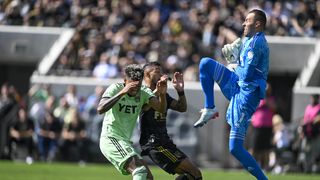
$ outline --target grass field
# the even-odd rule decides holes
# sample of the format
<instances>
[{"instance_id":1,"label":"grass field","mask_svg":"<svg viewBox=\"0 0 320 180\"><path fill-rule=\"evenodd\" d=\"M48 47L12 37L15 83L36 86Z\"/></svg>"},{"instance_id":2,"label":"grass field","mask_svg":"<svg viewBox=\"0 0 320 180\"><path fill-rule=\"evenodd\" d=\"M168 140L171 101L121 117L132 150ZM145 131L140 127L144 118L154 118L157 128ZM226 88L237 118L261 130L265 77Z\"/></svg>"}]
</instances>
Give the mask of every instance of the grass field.
<instances>
[{"instance_id":1,"label":"grass field","mask_svg":"<svg viewBox=\"0 0 320 180\"><path fill-rule=\"evenodd\" d=\"M76 164L58 163L49 164L41 163L35 163L31 165L28 165L24 163L16 163L9 161L0 161L0 180L130 180L132 176L124 176L120 174L109 164L88 164L84 167L81 167ZM243 171L231 171L215 170L203 169L202 171L204 179L212 180L254 180L255 178ZM270 180L320 180L320 175L291 174L283 175L274 175L268 174ZM166 174L165 172L158 168L152 166L151 169L155 180L165 180L174 179L174 176Z\"/></svg>"}]
</instances>

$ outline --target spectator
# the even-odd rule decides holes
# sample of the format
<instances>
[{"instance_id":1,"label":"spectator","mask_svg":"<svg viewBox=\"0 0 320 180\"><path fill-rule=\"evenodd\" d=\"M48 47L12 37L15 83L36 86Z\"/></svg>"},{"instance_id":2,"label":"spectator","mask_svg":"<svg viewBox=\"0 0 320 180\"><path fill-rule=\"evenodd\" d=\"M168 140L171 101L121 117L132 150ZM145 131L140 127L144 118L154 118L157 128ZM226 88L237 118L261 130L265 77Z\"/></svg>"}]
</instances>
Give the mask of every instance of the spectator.
<instances>
[{"instance_id":1,"label":"spectator","mask_svg":"<svg viewBox=\"0 0 320 180\"><path fill-rule=\"evenodd\" d=\"M316 119L315 118L320 111L319 96L318 94L314 94L310 96L311 100L311 103L308 105L307 106L305 110L303 121L303 125L309 124L310 123L314 123L312 122Z\"/></svg>"},{"instance_id":2,"label":"spectator","mask_svg":"<svg viewBox=\"0 0 320 180\"><path fill-rule=\"evenodd\" d=\"M0 157L5 157L9 156L9 140L8 142L9 137L8 135L10 122L16 115L17 108L17 103L14 98L12 94L10 94L9 87L9 85L5 83L1 86L0 105Z\"/></svg>"},{"instance_id":3,"label":"spectator","mask_svg":"<svg viewBox=\"0 0 320 180\"><path fill-rule=\"evenodd\" d=\"M47 84L41 84L43 85L38 84L34 84L29 90L28 94L30 101L30 117L34 120L35 124L35 128L37 131L38 127L38 122L42 119L44 119L45 110L53 108L54 107L50 107L53 105L54 96L52 96L51 89L51 85ZM49 98L50 96L50 100L48 100Z\"/></svg>"},{"instance_id":4,"label":"spectator","mask_svg":"<svg viewBox=\"0 0 320 180\"><path fill-rule=\"evenodd\" d=\"M68 54L64 53L66 54L63 54L59 57L58 62L59 62L56 68L56 71L57 75L65 75L70 74L71 68L72 66L70 60L68 56Z\"/></svg>"},{"instance_id":5,"label":"spectator","mask_svg":"<svg viewBox=\"0 0 320 180\"><path fill-rule=\"evenodd\" d=\"M0 120L3 121L4 121L5 116L7 115L15 104L16 103L14 97L10 94L9 89L9 85L7 84L3 84L1 87L0 105Z\"/></svg>"},{"instance_id":6,"label":"spectator","mask_svg":"<svg viewBox=\"0 0 320 180\"><path fill-rule=\"evenodd\" d=\"M276 109L275 100L274 96L272 94L272 89L270 84L267 84L266 93L266 97L262 100L261 100L259 105L252 117L252 122L251 120L252 128L253 128L251 140L252 140L251 145L251 149L252 153L255 158L260 164L262 168L267 169L268 169L269 157L269 155L272 145L271 145L273 133L272 135L272 119Z\"/></svg>"},{"instance_id":7,"label":"spectator","mask_svg":"<svg viewBox=\"0 0 320 180\"><path fill-rule=\"evenodd\" d=\"M77 109L74 109L74 108L69 111L73 114L72 115L70 123L65 123L62 132L62 137L63 143L61 149L62 156L63 160L72 161L77 161L81 163L85 161L86 159L86 153L87 155L86 148L87 144L86 143L86 137L87 137L85 129L85 124L83 120L81 120Z\"/></svg>"},{"instance_id":8,"label":"spectator","mask_svg":"<svg viewBox=\"0 0 320 180\"><path fill-rule=\"evenodd\" d=\"M314 35L314 31L312 28L314 24L314 21L309 13L311 13L310 12L305 2L298 2L298 4L293 13L294 13L291 19L292 28L290 30L291 35L296 36L302 36L313 37Z\"/></svg>"},{"instance_id":9,"label":"spectator","mask_svg":"<svg viewBox=\"0 0 320 180\"><path fill-rule=\"evenodd\" d=\"M290 147L290 141L292 138L289 133L288 129L285 125L282 118L279 114L275 114L272 119L273 130L274 134L273 136L272 143L275 147L277 150L283 150Z\"/></svg>"},{"instance_id":10,"label":"spectator","mask_svg":"<svg viewBox=\"0 0 320 180\"><path fill-rule=\"evenodd\" d=\"M50 112L54 110L55 106L55 102L56 98L52 95L50 95L45 102L40 102L33 104L30 110L30 116L33 120L34 121L35 129L36 133L39 133L40 124L44 122L46 112Z\"/></svg>"},{"instance_id":11,"label":"spectator","mask_svg":"<svg viewBox=\"0 0 320 180\"><path fill-rule=\"evenodd\" d=\"M290 143L293 138L289 131L288 127L283 123L283 120L281 116L277 114L275 114L272 119L273 129L273 133L272 144L274 145L274 149L270 155L270 167L273 167L273 172L277 174L278 174L284 171L284 163L283 157L287 151L291 150L290 147Z\"/></svg>"},{"instance_id":12,"label":"spectator","mask_svg":"<svg viewBox=\"0 0 320 180\"><path fill-rule=\"evenodd\" d=\"M110 58L107 53L102 53L100 56L100 60L98 64L94 67L93 72L93 76L99 79L105 79L117 77L119 72L117 66L115 64L111 64L110 62Z\"/></svg>"},{"instance_id":13,"label":"spectator","mask_svg":"<svg viewBox=\"0 0 320 180\"><path fill-rule=\"evenodd\" d=\"M41 84L43 85L38 84L34 84L29 90L28 94L31 99L32 103L39 102L45 102L51 94L51 85L47 84Z\"/></svg>"},{"instance_id":14,"label":"spectator","mask_svg":"<svg viewBox=\"0 0 320 180\"><path fill-rule=\"evenodd\" d=\"M87 50L83 51L83 54L80 54L80 61L78 65L78 67L79 71L75 74L72 75L89 76L93 75L92 74L92 67L94 60L93 52L90 50Z\"/></svg>"},{"instance_id":15,"label":"spectator","mask_svg":"<svg viewBox=\"0 0 320 180\"><path fill-rule=\"evenodd\" d=\"M45 161L51 162L51 161L55 160L56 154L58 150L58 141L60 137L61 129L61 125L59 121L54 116L52 112L47 111L44 118L43 122L40 124L40 128L38 136L38 151L40 156L40 160Z\"/></svg>"},{"instance_id":16,"label":"spectator","mask_svg":"<svg viewBox=\"0 0 320 180\"><path fill-rule=\"evenodd\" d=\"M70 108L70 107L65 97L63 96L62 96L59 101L59 106L55 108L53 112L55 117L58 118L62 125L65 121L65 117L68 112Z\"/></svg>"},{"instance_id":17,"label":"spectator","mask_svg":"<svg viewBox=\"0 0 320 180\"><path fill-rule=\"evenodd\" d=\"M299 162L303 164L302 165L303 171L308 173L318 171L317 163L316 163L318 158L320 157L320 130L320 112L319 95L317 94L313 94L315 95L311 95L311 103L306 107L302 125L302 131L303 129L301 136L302 140L301 145L301 150Z\"/></svg>"},{"instance_id":18,"label":"spectator","mask_svg":"<svg viewBox=\"0 0 320 180\"><path fill-rule=\"evenodd\" d=\"M11 157L14 159L21 159L21 158L25 159L28 164L32 164L33 162L33 145L34 126L33 122L27 115L26 109L20 108L18 112L18 114L17 118L12 124L10 128L11 146Z\"/></svg>"},{"instance_id":19,"label":"spectator","mask_svg":"<svg viewBox=\"0 0 320 180\"><path fill-rule=\"evenodd\" d=\"M67 91L65 95L63 96L65 97L67 102L71 107L75 107L77 108L79 104L79 99L77 94L77 90L75 85L70 85L67 87Z\"/></svg>"},{"instance_id":20,"label":"spectator","mask_svg":"<svg viewBox=\"0 0 320 180\"><path fill-rule=\"evenodd\" d=\"M21 14L20 13L21 8L20 3L20 1L16 0L12 0L7 6L5 10L5 13L7 17L7 24L14 25L22 25L23 23L23 18Z\"/></svg>"}]
</instances>

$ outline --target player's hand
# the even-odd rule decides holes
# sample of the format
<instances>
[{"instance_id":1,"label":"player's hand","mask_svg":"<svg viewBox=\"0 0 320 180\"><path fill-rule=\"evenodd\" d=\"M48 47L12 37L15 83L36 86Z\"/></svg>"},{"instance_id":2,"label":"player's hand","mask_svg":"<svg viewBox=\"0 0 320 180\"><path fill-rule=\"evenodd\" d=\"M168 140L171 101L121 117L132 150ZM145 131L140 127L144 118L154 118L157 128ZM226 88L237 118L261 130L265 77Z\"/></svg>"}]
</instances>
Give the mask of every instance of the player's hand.
<instances>
[{"instance_id":1,"label":"player's hand","mask_svg":"<svg viewBox=\"0 0 320 180\"><path fill-rule=\"evenodd\" d=\"M175 72L173 77L172 84L173 82L173 87L179 92L184 90L184 83L183 74L179 72Z\"/></svg>"},{"instance_id":2,"label":"player's hand","mask_svg":"<svg viewBox=\"0 0 320 180\"><path fill-rule=\"evenodd\" d=\"M167 90L167 83L168 77L167 75L163 75L157 83L156 88L156 92L160 94L161 95L162 95L166 94Z\"/></svg>"},{"instance_id":3,"label":"player's hand","mask_svg":"<svg viewBox=\"0 0 320 180\"><path fill-rule=\"evenodd\" d=\"M240 49L242 44L242 40L239 38L230 44L226 44L222 49L222 53L226 60L229 64L237 64L240 54Z\"/></svg>"},{"instance_id":4,"label":"player's hand","mask_svg":"<svg viewBox=\"0 0 320 180\"><path fill-rule=\"evenodd\" d=\"M131 91L138 90L139 87L140 89L141 81L132 81L134 82L126 83L125 87L121 90L122 95L123 94L126 94Z\"/></svg>"}]
</instances>

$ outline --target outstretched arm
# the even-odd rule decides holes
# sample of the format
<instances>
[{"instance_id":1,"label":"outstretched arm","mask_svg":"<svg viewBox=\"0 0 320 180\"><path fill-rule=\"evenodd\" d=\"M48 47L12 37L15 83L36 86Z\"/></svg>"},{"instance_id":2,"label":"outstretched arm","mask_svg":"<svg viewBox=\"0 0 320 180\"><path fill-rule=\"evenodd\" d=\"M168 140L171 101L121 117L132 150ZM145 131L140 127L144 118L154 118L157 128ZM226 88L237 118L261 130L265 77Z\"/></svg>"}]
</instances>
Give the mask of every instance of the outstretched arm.
<instances>
[{"instance_id":1,"label":"outstretched arm","mask_svg":"<svg viewBox=\"0 0 320 180\"><path fill-rule=\"evenodd\" d=\"M167 86L167 81L168 77L165 75L166 76L162 76L161 78L157 83L156 90L154 91L157 96L158 94L159 98L159 99L155 97L152 97L150 100L148 105L154 109L155 110L161 113L165 113L167 108L166 106L167 104L166 98Z\"/></svg>"},{"instance_id":2,"label":"outstretched arm","mask_svg":"<svg viewBox=\"0 0 320 180\"><path fill-rule=\"evenodd\" d=\"M174 74L173 81L173 85L177 92L179 96L178 100L175 100L175 99L171 102L170 107L172 109L181 112L185 112L187 109L187 103L184 91L184 83L183 74L179 72L175 72Z\"/></svg>"}]
</instances>

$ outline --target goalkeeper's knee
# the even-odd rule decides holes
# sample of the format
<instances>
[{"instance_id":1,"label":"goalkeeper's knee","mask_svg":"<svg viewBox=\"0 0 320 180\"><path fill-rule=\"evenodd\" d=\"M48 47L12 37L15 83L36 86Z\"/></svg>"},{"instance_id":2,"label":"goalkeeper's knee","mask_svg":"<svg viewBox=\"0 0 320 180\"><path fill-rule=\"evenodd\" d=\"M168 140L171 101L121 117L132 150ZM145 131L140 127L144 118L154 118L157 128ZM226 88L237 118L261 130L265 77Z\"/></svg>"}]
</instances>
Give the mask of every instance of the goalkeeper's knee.
<instances>
[{"instance_id":1,"label":"goalkeeper's knee","mask_svg":"<svg viewBox=\"0 0 320 180\"><path fill-rule=\"evenodd\" d=\"M147 179L148 171L145 166L142 166L138 167L132 172L133 180L145 180Z\"/></svg>"},{"instance_id":2,"label":"goalkeeper's knee","mask_svg":"<svg viewBox=\"0 0 320 180\"><path fill-rule=\"evenodd\" d=\"M201 59L199 64L199 68L200 72L210 72L217 62L216 60L215 62L215 60L208 57L204 57L202 58Z\"/></svg>"}]
</instances>

